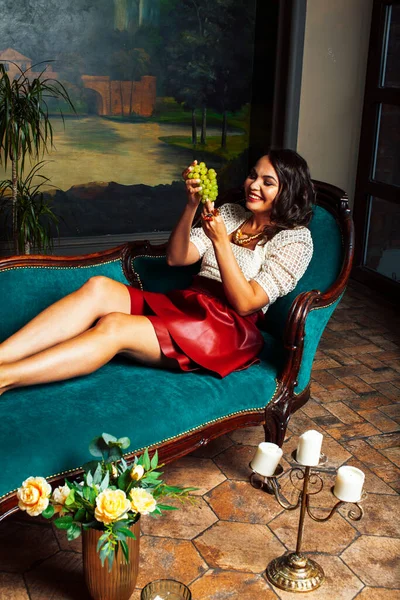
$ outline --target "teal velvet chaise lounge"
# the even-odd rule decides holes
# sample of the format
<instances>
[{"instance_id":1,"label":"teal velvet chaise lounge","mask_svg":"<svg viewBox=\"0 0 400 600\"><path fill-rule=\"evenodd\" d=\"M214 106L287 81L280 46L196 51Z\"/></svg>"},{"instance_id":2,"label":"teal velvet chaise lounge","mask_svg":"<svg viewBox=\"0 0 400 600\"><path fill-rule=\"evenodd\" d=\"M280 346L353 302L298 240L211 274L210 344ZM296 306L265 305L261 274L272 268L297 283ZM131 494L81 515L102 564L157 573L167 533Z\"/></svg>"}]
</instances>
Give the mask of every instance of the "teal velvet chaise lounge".
<instances>
[{"instance_id":1,"label":"teal velvet chaise lounge","mask_svg":"<svg viewBox=\"0 0 400 600\"><path fill-rule=\"evenodd\" d=\"M69 381L12 390L0 398L0 453L2 465L0 476L0 519L16 510L16 489L27 476L43 476L52 481L60 481L67 475L71 478L89 458L87 449L90 439L105 431L117 436L130 436L132 453L138 453L146 447L158 448L163 461L167 462L184 455L214 438L239 427L263 424L266 440L282 444L290 415L308 400L312 362L322 333L344 291L350 272L353 250L353 227L346 196L341 189L316 181L317 206L310 226L315 248L311 264L294 291L275 302L268 311L260 363L222 379L204 372L185 373L147 368L122 358L116 358L96 373ZM165 246L154 246L146 242L134 242L96 254L77 257L11 257L0 260L0 340L5 339L45 307L80 286L91 276L103 275L153 291L187 286L200 265L180 268L166 266ZM235 201L239 194L232 194L227 201Z\"/></svg>"}]
</instances>

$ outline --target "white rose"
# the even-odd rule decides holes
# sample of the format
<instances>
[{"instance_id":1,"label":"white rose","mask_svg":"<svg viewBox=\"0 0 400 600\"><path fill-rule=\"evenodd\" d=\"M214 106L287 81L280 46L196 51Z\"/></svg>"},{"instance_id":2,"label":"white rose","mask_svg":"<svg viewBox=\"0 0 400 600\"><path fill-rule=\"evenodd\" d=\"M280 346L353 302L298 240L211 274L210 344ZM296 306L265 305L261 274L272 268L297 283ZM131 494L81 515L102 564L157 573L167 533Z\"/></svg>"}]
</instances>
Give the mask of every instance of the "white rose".
<instances>
[{"instance_id":1,"label":"white rose","mask_svg":"<svg viewBox=\"0 0 400 600\"><path fill-rule=\"evenodd\" d=\"M65 484L64 486L60 486L54 489L52 496L54 507L55 512L57 513L61 512L67 498L70 492L70 488Z\"/></svg>"},{"instance_id":2,"label":"white rose","mask_svg":"<svg viewBox=\"0 0 400 600\"><path fill-rule=\"evenodd\" d=\"M133 481L137 481L141 479L143 477L144 473L144 469L142 465L135 465L131 470L130 476Z\"/></svg>"}]
</instances>

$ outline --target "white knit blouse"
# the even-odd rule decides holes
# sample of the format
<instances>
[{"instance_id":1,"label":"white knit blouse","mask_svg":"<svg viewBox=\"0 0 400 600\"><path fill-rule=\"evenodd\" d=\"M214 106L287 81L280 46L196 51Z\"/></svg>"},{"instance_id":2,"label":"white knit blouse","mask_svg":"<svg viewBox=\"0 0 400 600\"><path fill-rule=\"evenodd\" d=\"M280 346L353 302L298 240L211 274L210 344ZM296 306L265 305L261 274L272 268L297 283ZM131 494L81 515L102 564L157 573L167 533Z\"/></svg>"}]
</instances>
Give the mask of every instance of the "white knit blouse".
<instances>
[{"instance_id":1,"label":"white knit blouse","mask_svg":"<svg viewBox=\"0 0 400 600\"><path fill-rule=\"evenodd\" d=\"M232 250L239 266L248 281L252 280L257 282L265 291L269 299L269 303L261 309L265 313L270 305L279 297L287 294L293 290L304 273L311 259L313 252L313 244L310 232L306 227L301 226L294 229L281 231L264 244L258 243L254 250L231 243ZM196 247L202 259L199 275L221 281L220 273L211 240L205 234L201 227L191 229L190 240ZM241 206L236 204L225 204L219 209L227 230L228 235L232 233L252 215Z\"/></svg>"}]
</instances>

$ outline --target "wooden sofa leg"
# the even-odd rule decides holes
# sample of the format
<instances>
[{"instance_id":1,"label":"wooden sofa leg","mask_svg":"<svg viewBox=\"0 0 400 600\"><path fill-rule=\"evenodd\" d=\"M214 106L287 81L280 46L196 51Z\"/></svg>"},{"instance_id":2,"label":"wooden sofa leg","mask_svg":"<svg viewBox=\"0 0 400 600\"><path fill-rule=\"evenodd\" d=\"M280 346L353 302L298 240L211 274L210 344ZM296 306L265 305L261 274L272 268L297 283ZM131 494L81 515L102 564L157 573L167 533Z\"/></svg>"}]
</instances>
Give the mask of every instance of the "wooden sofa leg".
<instances>
[{"instance_id":1,"label":"wooden sofa leg","mask_svg":"<svg viewBox=\"0 0 400 600\"><path fill-rule=\"evenodd\" d=\"M265 436L265 441L275 443L281 447L284 441L289 420L292 414L302 407L308 400L310 396L310 386L308 385L302 393L294 396L288 392L284 392L277 398L269 403L265 410L265 422L264 426Z\"/></svg>"},{"instance_id":2,"label":"wooden sofa leg","mask_svg":"<svg viewBox=\"0 0 400 600\"><path fill-rule=\"evenodd\" d=\"M265 422L264 426L265 436L265 441L274 443L281 447L285 437L287 426L291 412L291 399L287 393L284 393L278 398L274 400L269 404L267 406L265 410Z\"/></svg>"},{"instance_id":3,"label":"wooden sofa leg","mask_svg":"<svg viewBox=\"0 0 400 600\"><path fill-rule=\"evenodd\" d=\"M265 438L265 442L270 442L276 444L281 447L283 444L286 432L289 417L281 421L277 414L273 416L269 415L269 419L267 423L264 424Z\"/></svg>"}]
</instances>

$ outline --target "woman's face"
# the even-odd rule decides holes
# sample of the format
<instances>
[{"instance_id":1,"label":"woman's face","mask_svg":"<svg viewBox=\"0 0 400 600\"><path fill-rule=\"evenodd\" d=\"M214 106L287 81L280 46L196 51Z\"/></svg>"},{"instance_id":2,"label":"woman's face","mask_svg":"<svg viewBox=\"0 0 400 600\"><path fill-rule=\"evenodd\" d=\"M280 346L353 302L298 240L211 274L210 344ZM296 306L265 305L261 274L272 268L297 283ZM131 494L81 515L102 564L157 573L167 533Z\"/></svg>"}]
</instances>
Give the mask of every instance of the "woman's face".
<instances>
[{"instance_id":1,"label":"woman's face","mask_svg":"<svg viewBox=\"0 0 400 600\"><path fill-rule=\"evenodd\" d=\"M246 179L244 185L246 204L247 209L254 213L270 213L274 200L279 190L279 181L275 170L270 162L268 156L262 156L259 160Z\"/></svg>"}]
</instances>

